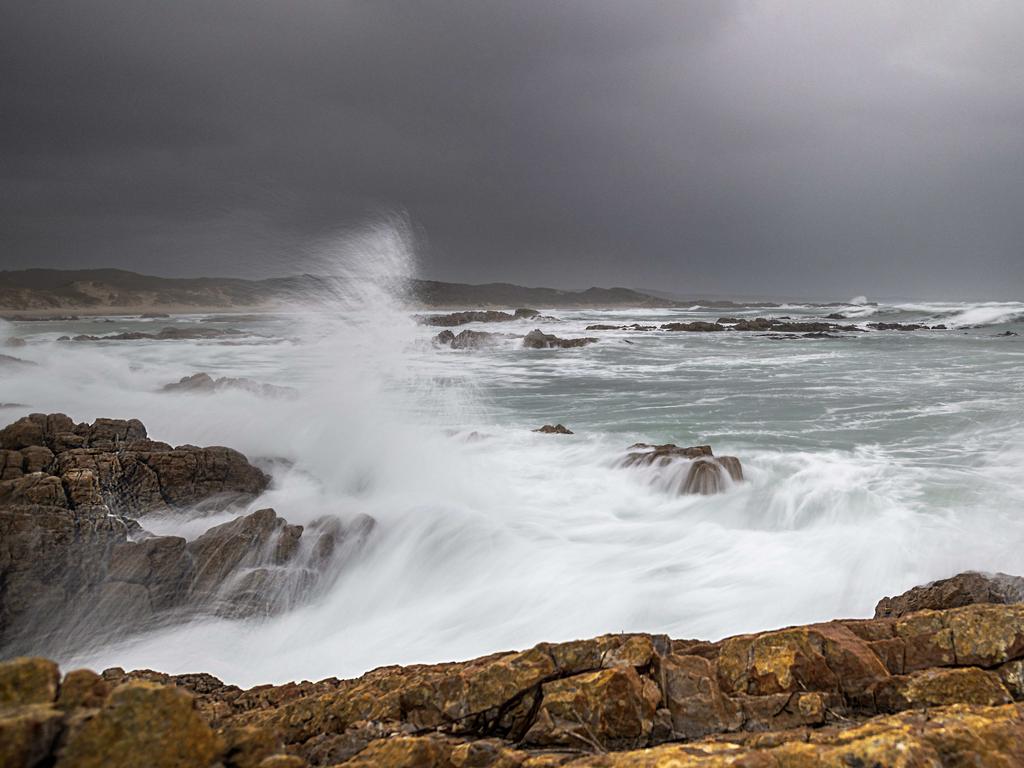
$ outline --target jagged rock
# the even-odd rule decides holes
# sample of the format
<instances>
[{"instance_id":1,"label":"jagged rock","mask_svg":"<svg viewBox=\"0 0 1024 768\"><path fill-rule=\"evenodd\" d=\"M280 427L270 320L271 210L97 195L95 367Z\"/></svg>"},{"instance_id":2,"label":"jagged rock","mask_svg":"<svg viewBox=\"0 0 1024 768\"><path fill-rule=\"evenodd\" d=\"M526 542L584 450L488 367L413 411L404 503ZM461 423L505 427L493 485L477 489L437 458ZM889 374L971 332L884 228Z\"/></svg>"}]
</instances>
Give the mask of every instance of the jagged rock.
<instances>
[{"instance_id":1,"label":"jagged rock","mask_svg":"<svg viewBox=\"0 0 1024 768\"><path fill-rule=\"evenodd\" d=\"M588 331L601 330L622 330L645 331L654 330L656 326L647 326L634 323L633 325L614 326L616 325L598 324L588 326L584 329Z\"/></svg>"},{"instance_id":2,"label":"jagged rock","mask_svg":"<svg viewBox=\"0 0 1024 768\"><path fill-rule=\"evenodd\" d=\"M547 424L539 428L532 430L534 432L549 434L565 434L570 435L574 433L562 424L551 425Z\"/></svg>"},{"instance_id":3,"label":"jagged rock","mask_svg":"<svg viewBox=\"0 0 1024 768\"><path fill-rule=\"evenodd\" d=\"M673 467L677 465L685 469L685 474L678 473L673 476L672 482L680 494L712 494L724 491L726 487L724 472L733 483L743 481L742 467L738 458L730 456L715 457L710 446L681 447L671 444L655 446L643 443L638 443L630 447L630 451L620 464L625 467L644 466Z\"/></svg>"},{"instance_id":4,"label":"jagged rock","mask_svg":"<svg viewBox=\"0 0 1024 768\"><path fill-rule=\"evenodd\" d=\"M588 344L597 342L598 338L588 337L569 339L560 338L551 334L545 334L540 329L535 329L525 336L523 343L524 347L537 349L550 348L571 348L584 346Z\"/></svg>"},{"instance_id":5,"label":"jagged rock","mask_svg":"<svg viewBox=\"0 0 1024 768\"><path fill-rule=\"evenodd\" d=\"M36 702L0 710L0 751L28 743L35 760L46 765L223 765L227 768L258 766L409 766L521 768L561 765L734 767L1024 765L1024 605L976 604L938 611L925 610L899 618L834 621L734 637L713 643L646 635L612 635L564 643L542 643L526 651L497 653L467 662L378 668L354 680L333 679L240 690L208 675L168 675L151 671L74 672L65 677L56 709L54 667L27 662L47 675ZM35 734L31 740L4 738L9 734Z\"/></svg>"},{"instance_id":6,"label":"jagged rock","mask_svg":"<svg viewBox=\"0 0 1024 768\"><path fill-rule=\"evenodd\" d=\"M577 675L543 684L541 691L541 705L532 725L522 738L525 743L540 746L568 746L594 749L621 748L635 748L647 745L653 728L657 708L662 697L657 685L649 678L640 676L632 667L608 669Z\"/></svg>"},{"instance_id":7,"label":"jagged rock","mask_svg":"<svg viewBox=\"0 0 1024 768\"><path fill-rule=\"evenodd\" d=\"M456 335L446 329L433 338L435 343L449 346L454 349L473 349L494 344L500 334L478 331L473 331L467 329Z\"/></svg>"},{"instance_id":8,"label":"jagged rock","mask_svg":"<svg viewBox=\"0 0 1024 768\"><path fill-rule=\"evenodd\" d=\"M491 310L483 311L466 311L456 312L444 315L434 315L421 318L420 322L425 325L442 326L456 326L474 322L504 322L535 317L540 314L534 310L524 309L519 309L512 313Z\"/></svg>"},{"instance_id":9,"label":"jagged rock","mask_svg":"<svg viewBox=\"0 0 1024 768\"><path fill-rule=\"evenodd\" d=\"M867 327L877 330L887 331L886 330L908 331L925 330L929 329L928 325L916 324L903 324L895 322L891 323L883 322L875 322L873 323L868 323Z\"/></svg>"},{"instance_id":10,"label":"jagged rock","mask_svg":"<svg viewBox=\"0 0 1024 768\"><path fill-rule=\"evenodd\" d=\"M881 598L875 609L875 618L899 617L912 612L927 609L936 610L978 603L990 603L1007 604L1024 602L1024 578L1000 574L989 575L977 572L965 572L949 578L936 581L926 585L915 587L898 596Z\"/></svg>"},{"instance_id":11,"label":"jagged rock","mask_svg":"<svg viewBox=\"0 0 1024 768\"><path fill-rule=\"evenodd\" d=\"M44 505L58 507L68 507L68 501L60 478L39 471L13 479L0 482L0 505Z\"/></svg>"},{"instance_id":12,"label":"jagged rock","mask_svg":"<svg viewBox=\"0 0 1024 768\"><path fill-rule=\"evenodd\" d=\"M702 321L695 321L687 323L669 323L660 325L660 329L665 331L680 332L717 332L726 330L726 328L718 323L713 323Z\"/></svg>"},{"instance_id":13,"label":"jagged rock","mask_svg":"<svg viewBox=\"0 0 1024 768\"><path fill-rule=\"evenodd\" d=\"M182 377L179 381L164 385L162 391L171 392L211 393L231 389L245 391L263 397L295 398L299 391L293 388L256 382L247 378L228 377L214 378L203 371L189 376Z\"/></svg>"},{"instance_id":14,"label":"jagged rock","mask_svg":"<svg viewBox=\"0 0 1024 768\"><path fill-rule=\"evenodd\" d=\"M59 750L57 766L64 768L137 768L144 765L153 768L183 768L212 765L223 750L222 744L211 728L197 713L191 695L182 689L135 680L113 690L102 708L93 717L70 722L65 745Z\"/></svg>"}]
</instances>

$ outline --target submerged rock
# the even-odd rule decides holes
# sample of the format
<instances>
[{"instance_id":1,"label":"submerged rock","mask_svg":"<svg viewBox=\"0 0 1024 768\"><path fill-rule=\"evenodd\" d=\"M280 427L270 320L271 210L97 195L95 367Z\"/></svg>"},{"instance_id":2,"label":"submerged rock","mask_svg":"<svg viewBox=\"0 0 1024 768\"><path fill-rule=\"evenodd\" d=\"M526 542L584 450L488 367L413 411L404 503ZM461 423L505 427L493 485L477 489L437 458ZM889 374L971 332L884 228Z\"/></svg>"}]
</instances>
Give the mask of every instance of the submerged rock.
<instances>
[{"instance_id":1,"label":"submerged rock","mask_svg":"<svg viewBox=\"0 0 1024 768\"><path fill-rule=\"evenodd\" d=\"M82 334L72 337L62 336L58 341L88 342L95 341L152 340L194 340L220 338L227 336L237 336L244 335L243 331L231 328L225 329L220 329L208 327L166 327L155 333L131 331L101 336Z\"/></svg>"},{"instance_id":2,"label":"submerged rock","mask_svg":"<svg viewBox=\"0 0 1024 768\"><path fill-rule=\"evenodd\" d=\"M560 338L551 334L546 334L536 328L524 337L523 346L529 348L537 349L550 348L568 348L581 347L591 343L598 342L597 338L589 337L569 339Z\"/></svg>"},{"instance_id":3,"label":"submerged rock","mask_svg":"<svg viewBox=\"0 0 1024 768\"><path fill-rule=\"evenodd\" d=\"M214 378L203 371L192 375L183 377L177 382L168 383L162 387L162 391L175 392L213 393L219 391L229 389L245 391L264 397L279 398L294 398L298 396L298 390L290 387L260 383L244 377L226 377Z\"/></svg>"},{"instance_id":4,"label":"submerged rock","mask_svg":"<svg viewBox=\"0 0 1024 768\"><path fill-rule=\"evenodd\" d=\"M657 445L638 443L630 447L630 451L620 464L625 467L652 466L671 468L678 467L680 471L671 473L670 483L682 494L696 494L707 495L721 492L726 489L726 474L733 483L743 481L742 467L738 458L730 456L715 457L710 446L679 447L673 444Z\"/></svg>"},{"instance_id":5,"label":"submerged rock","mask_svg":"<svg viewBox=\"0 0 1024 768\"><path fill-rule=\"evenodd\" d=\"M886 597L879 601L875 609L875 618L896 617L922 610L938 610L980 603L1010 604L1024 602L1024 578L999 573L987 574L976 572L965 572L955 576L913 588L896 597Z\"/></svg>"}]
</instances>

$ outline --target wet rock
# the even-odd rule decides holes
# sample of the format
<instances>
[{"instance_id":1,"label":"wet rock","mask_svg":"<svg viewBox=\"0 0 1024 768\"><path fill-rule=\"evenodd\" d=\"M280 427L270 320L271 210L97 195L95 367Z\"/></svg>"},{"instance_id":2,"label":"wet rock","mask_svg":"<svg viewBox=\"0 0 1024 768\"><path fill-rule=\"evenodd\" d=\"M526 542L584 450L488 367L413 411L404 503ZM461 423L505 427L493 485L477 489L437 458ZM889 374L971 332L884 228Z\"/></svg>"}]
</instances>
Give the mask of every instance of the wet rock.
<instances>
[{"instance_id":1,"label":"wet rock","mask_svg":"<svg viewBox=\"0 0 1024 768\"><path fill-rule=\"evenodd\" d=\"M504 322L535 317L540 314L534 310L520 309L513 313L489 310L485 311L464 311L451 313L443 315L433 315L421 318L420 322L425 325L442 326L448 327L461 325L473 322L482 322L486 323L497 322Z\"/></svg>"},{"instance_id":2,"label":"wet rock","mask_svg":"<svg viewBox=\"0 0 1024 768\"><path fill-rule=\"evenodd\" d=\"M884 331L894 330L899 331L908 331L927 330L930 328L926 325L918 324L908 324L879 322L868 323L867 327L877 330Z\"/></svg>"},{"instance_id":3,"label":"wet rock","mask_svg":"<svg viewBox=\"0 0 1024 768\"><path fill-rule=\"evenodd\" d=\"M137 768L144 765L151 768L187 768L213 765L224 747L210 727L196 712L192 695L179 688L140 681L123 684L112 692L102 708L94 716L72 722L69 727L66 742L59 752L56 765L60 768Z\"/></svg>"},{"instance_id":4,"label":"wet rock","mask_svg":"<svg viewBox=\"0 0 1024 768\"><path fill-rule=\"evenodd\" d=\"M243 377L226 377L214 378L203 371L192 375L183 377L177 382L170 383L163 386L162 391L168 392L213 393L225 390L237 390L249 392L261 397L276 398L293 398L298 396L298 390L291 387L280 386L257 382Z\"/></svg>"},{"instance_id":5,"label":"wet rock","mask_svg":"<svg viewBox=\"0 0 1024 768\"><path fill-rule=\"evenodd\" d=\"M537 349L554 348L572 348L584 346L588 344L597 342L598 338L588 337L569 339L560 338L552 334L546 334L536 328L524 337L523 346L527 348Z\"/></svg>"},{"instance_id":6,"label":"wet rock","mask_svg":"<svg viewBox=\"0 0 1024 768\"><path fill-rule=\"evenodd\" d=\"M15 369L36 366L36 363L13 356L4 354L0 354L0 370L7 369Z\"/></svg>"},{"instance_id":7,"label":"wet rock","mask_svg":"<svg viewBox=\"0 0 1024 768\"><path fill-rule=\"evenodd\" d=\"M599 324L587 326L585 330L590 331L598 330L599 331L603 330L644 331L655 330L656 326L635 324L630 325L614 326L616 325Z\"/></svg>"},{"instance_id":8,"label":"wet rock","mask_svg":"<svg viewBox=\"0 0 1024 768\"><path fill-rule=\"evenodd\" d=\"M447 345L454 349L473 349L493 345L500 338L500 334L478 331L474 331L466 329L457 335L447 330L440 332L433 340L436 344Z\"/></svg>"},{"instance_id":9,"label":"wet rock","mask_svg":"<svg viewBox=\"0 0 1024 768\"><path fill-rule=\"evenodd\" d=\"M713 323L702 321L695 321L687 323L671 323L660 325L661 330L675 332L718 332L726 330L725 326L718 323Z\"/></svg>"},{"instance_id":10,"label":"wet rock","mask_svg":"<svg viewBox=\"0 0 1024 768\"><path fill-rule=\"evenodd\" d=\"M1024 578L1001 574L985 574L977 572L965 572L952 577L913 588L896 597L884 597L875 607L875 618L898 617L915 611L944 609L979 603L1011 604L1024 602Z\"/></svg>"},{"instance_id":11,"label":"wet rock","mask_svg":"<svg viewBox=\"0 0 1024 768\"><path fill-rule=\"evenodd\" d=\"M4 346L11 348L16 348L23 347L27 346L28 342L24 338L16 337L8 337L4 342Z\"/></svg>"},{"instance_id":12,"label":"wet rock","mask_svg":"<svg viewBox=\"0 0 1024 768\"><path fill-rule=\"evenodd\" d=\"M563 434L570 435L574 433L563 425L559 424L554 425L546 424L539 428L532 430L534 432L549 434Z\"/></svg>"},{"instance_id":13,"label":"wet rock","mask_svg":"<svg viewBox=\"0 0 1024 768\"><path fill-rule=\"evenodd\" d=\"M653 445L639 443L632 446L620 465L625 467L652 466L672 468L678 465L680 472L673 474L673 484L681 494L712 494L724 491L727 487L726 476L733 482L743 481L742 467L738 458L729 456L715 457L710 446L679 447L673 444Z\"/></svg>"},{"instance_id":14,"label":"wet rock","mask_svg":"<svg viewBox=\"0 0 1024 768\"><path fill-rule=\"evenodd\" d=\"M1001 337L1011 337L1018 336L1018 332L1007 330L1000 333L993 334L994 336ZM938 326L934 326L933 329L938 328Z\"/></svg>"},{"instance_id":15,"label":"wet rock","mask_svg":"<svg viewBox=\"0 0 1024 768\"><path fill-rule=\"evenodd\" d=\"M71 337L62 337L58 340L77 342L154 340L192 340L215 339L245 335L243 331L234 328L222 329L198 326L192 327L175 326L166 327L155 333L133 331L101 336L82 334Z\"/></svg>"}]
</instances>

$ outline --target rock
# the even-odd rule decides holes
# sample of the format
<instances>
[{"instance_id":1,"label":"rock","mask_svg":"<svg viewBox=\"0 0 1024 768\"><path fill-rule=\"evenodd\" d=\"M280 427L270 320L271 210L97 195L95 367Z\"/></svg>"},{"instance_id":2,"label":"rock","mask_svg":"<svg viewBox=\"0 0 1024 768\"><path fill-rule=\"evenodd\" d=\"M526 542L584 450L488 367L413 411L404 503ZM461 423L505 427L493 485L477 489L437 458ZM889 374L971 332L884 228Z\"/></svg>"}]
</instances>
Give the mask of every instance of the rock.
<instances>
[{"instance_id":1,"label":"rock","mask_svg":"<svg viewBox=\"0 0 1024 768\"><path fill-rule=\"evenodd\" d=\"M68 507L68 501L60 478L39 471L13 479L0 482L0 505L44 505L58 507Z\"/></svg>"},{"instance_id":2,"label":"rock","mask_svg":"<svg viewBox=\"0 0 1024 768\"><path fill-rule=\"evenodd\" d=\"M4 354L0 354L0 371L4 368L10 368L15 369L36 366L36 363L13 356Z\"/></svg>"},{"instance_id":3,"label":"rock","mask_svg":"<svg viewBox=\"0 0 1024 768\"><path fill-rule=\"evenodd\" d=\"M885 323L887 322L876 322L874 323L868 323L867 327L877 330L885 331L889 330L906 331L926 330L930 329L927 325L917 324Z\"/></svg>"},{"instance_id":4,"label":"rock","mask_svg":"<svg viewBox=\"0 0 1024 768\"><path fill-rule=\"evenodd\" d=\"M661 330L676 332L718 332L726 330L724 326L717 323L713 323L702 321L695 321L687 323L671 323L660 325Z\"/></svg>"},{"instance_id":5,"label":"rock","mask_svg":"<svg viewBox=\"0 0 1024 768\"><path fill-rule=\"evenodd\" d=\"M540 329L535 329L524 337L523 346L529 348L539 349L548 348L571 348L584 346L588 344L598 342L597 338L588 337L569 339L563 339L551 334L544 334Z\"/></svg>"},{"instance_id":6,"label":"rock","mask_svg":"<svg viewBox=\"0 0 1024 768\"><path fill-rule=\"evenodd\" d=\"M1018 332L1007 330L1000 333L993 334L994 336L1001 337L1009 337L1018 336ZM939 326L933 326L933 330L939 328Z\"/></svg>"},{"instance_id":7,"label":"rock","mask_svg":"<svg viewBox=\"0 0 1024 768\"><path fill-rule=\"evenodd\" d=\"M977 572L965 572L952 577L913 588L896 597L884 597L875 607L875 618L899 617L912 612L928 609L933 610L958 607L978 603L988 603L1007 604L1024 602L1024 578L1000 574L989 575Z\"/></svg>"},{"instance_id":8,"label":"rock","mask_svg":"<svg viewBox=\"0 0 1024 768\"><path fill-rule=\"evenodd\" d=\"M106 682L101 676L90 670L84 669L77 669L66 674L60 686L60 692L57 702L57 707L66 712L81 708L97 708L103 705L109 694L110 689Z\"/></svg>"},{"instance_id":9,"label":"rock","mask_svg":"<svg viewBox=\"0 0 1024 768\"><path fill-rule=\"evenodd\" d=\"M28 343L24 338L16 337L9 337L4 341L4 346L11 348L25 347Z\"/></svg>"},{"instance_id":10,"label":"rock","mask_svg":"<svg viewBox=\"0 0 1024 768\"><path fill-rule=\"evenodd\" d=\"M518 319L531 319L540 316L540 312L536 310L527 308L517 308L514 313L514 317Z\"/></svg>"},{"instance_id":11,"label":"rock","mask_svg":"<svg viewBox=\"0 0 1024 768\"><path fill-rule=\"evenodd\" d=\"M192 695L180 688L133 680L113 690L102 709L92 717L72 722L69 727L66 742L59 752L56 767L61 768L190 768L194 766L211 766L222 751L222 744L209 726L196 712Z\"/></svg>"},{"instance_id":12,"label":"rock","mask_svg":"<svg viewBox=\"0 0 1024 768\"><path fill-rule=\"evenodd\" d=\"M545 425L539 428L532 430L534 432L549 434L565 434L570 435L574 433L563 425L561 424L557 424L555 425Z\"/></svg>"},{"instance_id":13,"label":"rock","mask_svg":"<svg viewBox=\"0 0 1024 768\"><path fill-rule=\"evenodd\" d=\"M222 765L226 768L314 765L533 768L558 765L735 767L1024 765L1024 703L1011 703L1024 692L1024 605L975 604L936 611L924 610L898 618L834 621L733 637L714 643L646 635L613 635L562 643L542 643L526 651L497 653L467 662L378 668L354 680L325 680L239 690L208 675L170 675L144 670L69 673L56 708L51 706L55 682L44 687L43 702L0 709L0 750L29 743L34 760L45 765Z\"/></svg>"},{"instance_id":14,"label":"rock","mask_svg":"<svg viewBox=\"0 0 1024 768\"><path fill-rule=\"evenodd\" d=\"M87 342L98 341L171 340L190 340L213 339L243 335L243 331L234 328L222 329L207 327L166 327L155 333L133 331L101 336L82 334L70 338L62 336L59 341Z\"/></svg>"},{"instance_id":15,"label":"rock","mask_svg":"<svg viewBox=\"0 0 1024 768\"><path fill-rule=\"evenodd\" d=\"M466 329L457 335L447 330L441 332L432 340L437 344L447 345L455 349L474 349L494 344L499 337L499 334L470 330Z\"/></svg>"},{"instance_id":16,"label":"rock","mask_svg":"<svg viewBox=\"0 0 1024 768\"><path fill-rule=\"evenodd\" d=\"M166 313L154 312L147 312L140 315L140 318L145 319L165 319L170 317L170 315Z\"/></svg>"},{"instance_id":17,"label":"rock","mask_svg":"<svg viewBox=\"0 0 1024 768\"><path fill-rule=\"evenodd\" d=\"M655 326L647 326L634 323L631 325L616 326L612 325L600 324L587 326L585 330L589 331L596 330L623 330L644 331L655 330Z\"/></svg>"},{"instance_id":18,"label":"rock","mask_svg":"<svg viewBox=\"0 0 1024 768\"><path fill-rule=\"evenodd\" d=\"M298 390L291 387L286 387L256 382L247 378L223 377L215 379L205 372L201 372L182 378L178 381L164 385L161 391L170 392L213 393L224 390L242 390L262 397L277 398L293 398L298 396Z\"/></svg>"},{"instance_id":19,"label":"rock","mask_svg":"<svg viewBox=\"0 0 1024 768\"><path fill-rule=\"evenodd\" d=\"M466 311L456 312L444 315L434 315L421 318L420 322L425 325L442 326L456 326L474 322L504 322L535 317L535 314L519 314L536 312L533 310L519 309L515 314L497 311Z\"/></svg>"},{"instance_id":20,"label":"rock","mask_svg":"<svg viewBox=\"0 0 1024 768\"><path fill-rule=\"evenodd\" d=\"M738 458L729 456L715 457L712 453L711 447L706 445L682 448L673 444L653 445L639 443L632 446L620 465L625 467L644 466L673 467L678 466L686 471L673 474L673 486L682 494L712 494L724 491L727 487L725 478L726 474L733 483L743 481L742 467Z\"/></svg>"},{"instance_id":21,"label":"rock","mask_svg":"<svg viewBox=\"0 0 1024 768\"><path fill-rule=\"evenodd\" d=\"M661 694L654 682L628 667L595 671L543 684L541 691L541 706L532 725L523 738L526 744L541 746L563 746L597 750L612 748L636 748L648 744Z\"/></svg>"},{"instance_id":22,"label":"rock","mask_svg":"<svg viewBox=\"0 0 1024 768\"><path fill-rule=\"evenodd\" d=\"M9 707L13 705L50 704L55 701L60 678L58 667L53 661L37 657L21 657L0 662L0 708Z\"/></svg>"},{"instance_id":23,"label":"rock","mask_svg":"<svg viewBox=\"0 0 1024 768\"><path fill-rule=\"evenodd\" d=\"M32 768L53 764L49 762L62 727L63 713L49 706L41 705L19 707L14 709L0 709L0 765L12 768Z\"/></svg>"}]
</instances>

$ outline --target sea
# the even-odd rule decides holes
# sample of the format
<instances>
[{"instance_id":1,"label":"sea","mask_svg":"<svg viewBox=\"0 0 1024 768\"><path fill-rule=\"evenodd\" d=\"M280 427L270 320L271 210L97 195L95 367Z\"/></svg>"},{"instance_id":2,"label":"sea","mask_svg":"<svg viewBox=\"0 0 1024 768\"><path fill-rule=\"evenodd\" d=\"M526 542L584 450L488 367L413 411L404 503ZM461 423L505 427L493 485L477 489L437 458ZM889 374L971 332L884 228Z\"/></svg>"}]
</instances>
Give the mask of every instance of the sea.
<instances>
[{"instance_id":1,"label":"sea","mask_svg":"<svg viewBox=\"0 0 1024 768\"><path fill-rule=\"evenodd\" d=\"M295 610L259 619L202 619L98 644L84 638L60 660L63 665L209 672L238 685L353 676L382 665L446 661L607 633L645 632L706 639L840 617L870 617L879 598L966 570L1024 574L1024 301L872 301L863 296L828 306L812 299L775 306L573 309L535 307L543 317L457 327L505 334L483 349L453 350L431 340L442 329L418 322L426 312L402 300L401 282L416 272L410 255L397 252L358 267L328 290L266 313L207 313L143 319L135 315L0 324L0 344L12 336L28 343L2 350L36 365L5 365L0 373L0 421L7 423L29 412L63 412L82 422L100 417L141 418L153 438L175 444L230 445L268 469L274 482L251 506L210 516L192 512L139 520L150 532L195 537L213 525L266 506L297 525L331 514L347 521L365 513L378 521L371 538ZM675 469L621 467L623 456L634 443L703 445L741 460L745 477L714 496L681 495ZM730 331L713 333L586 329L590 324L651 326L731 316L819 320L834 312L859 329L824 338ZM199 371L291 388L284 396L226 388L209 393L163 391L163 386ZM234 329L241 332L211 339L58 341L63 336L153 332L165 327ZM524 349L521 337L536 327L563 338L594 337L598 342L572 349ZM942 324L946 330L868 331L872 322ZM543 424L564 424L572 435L535 433Z\"/></svg>"}]
</instances>

